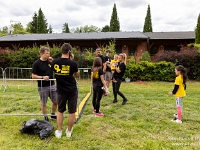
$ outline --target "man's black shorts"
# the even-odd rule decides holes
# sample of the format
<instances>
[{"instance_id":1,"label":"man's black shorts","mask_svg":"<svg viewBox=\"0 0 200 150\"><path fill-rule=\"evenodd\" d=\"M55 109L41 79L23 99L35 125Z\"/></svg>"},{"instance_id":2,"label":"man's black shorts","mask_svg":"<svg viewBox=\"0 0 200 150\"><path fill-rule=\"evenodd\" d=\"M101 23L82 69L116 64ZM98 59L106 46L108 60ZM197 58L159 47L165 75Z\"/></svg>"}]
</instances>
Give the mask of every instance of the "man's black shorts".
<instances>
[{"instance_id":1,"label":"man's black shorts","mask_svg":"<svg viewBox=\"0 0 200 150\"><path fill-rule=\"evenodd\" d=\"M66 111L66 103L68 106L68 111L71 115L72 114L76 112L77 102L78 95L78 91L73 92L64 94L58 94L58 110L60 113L64 113L62 112Z\"/></svg>"}]
</instances>

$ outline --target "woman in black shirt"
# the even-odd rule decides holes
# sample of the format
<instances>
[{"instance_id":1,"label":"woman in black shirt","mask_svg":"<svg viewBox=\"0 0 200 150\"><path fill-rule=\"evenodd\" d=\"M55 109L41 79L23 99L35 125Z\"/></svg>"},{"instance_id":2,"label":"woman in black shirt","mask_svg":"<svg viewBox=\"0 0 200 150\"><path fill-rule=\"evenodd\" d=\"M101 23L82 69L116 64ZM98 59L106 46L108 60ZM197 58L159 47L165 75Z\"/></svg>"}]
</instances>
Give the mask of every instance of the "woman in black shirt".
<instances>
[{"instance_id":1,"label":"woman in black shirt","mask_svg":"<svg viewBox=\"0 0 200 150\"><path fill-rule=\"evenodd\" d=\"M115 66L115 70L113 75L113 79L114 77L116 81L114 82L112 82L113 89L113 93L114 97L113 103L116 103L117 101L117 94L119 94L123 99L122 105L126 104L126 103L128 100L124 95L123 93L119 91L123 76L124 76L124 74L126 67L125 62L126 64L126 55L125 53L121 53L118 58L119 60L119 62L117 66Z\"/></svg>"},{"instance_id":2,"label":"woman in black shirt","mask_svg":"<svg viewBox=\"0 0 200 150\"><path fill-rule=\"evenodd\" d=\"M94 110L92 111L94 112L96 116L104 116L104 114L99 110L100 106L100 102L104 91L103 91L102 87L105 87L103 88L107 89L105 80L104 79L102 67L102 61L100 57L96 57L94 60L92 68L91 79L93 87L93 98L92 102Z\"/></svg>"}]
</instances>

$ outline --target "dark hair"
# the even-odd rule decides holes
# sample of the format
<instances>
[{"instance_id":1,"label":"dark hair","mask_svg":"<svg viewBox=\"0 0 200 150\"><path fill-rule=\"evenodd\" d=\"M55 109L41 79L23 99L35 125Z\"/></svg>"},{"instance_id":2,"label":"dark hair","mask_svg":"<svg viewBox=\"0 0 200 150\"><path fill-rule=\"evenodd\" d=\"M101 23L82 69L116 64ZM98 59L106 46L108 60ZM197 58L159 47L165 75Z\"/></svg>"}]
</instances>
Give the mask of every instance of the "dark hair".
<instances>
[{"instance_id":1,"label":"dark hair","mask_svg":"<svg viewBox=\"0 0 200 150\"><path fill-rule=\"evenodd\" d=\"M180 72L183 77L183 83L185 86L186 82L187 78L188 78L187 73L187 69L182 66L183 65L178 65L177 67L176 65L176 70L179 71L180 71Z\"/></svg>"},{"instance_id":2,"label":"dark hair","mask_svg":"<svg viewBox=\"0 0 200 150\"><path fill-rule=\"evenodd\" d=\"M112 50L108 49L107 48L106 53L111 53L111 51Z\"/></svg>"},{"instance_id":3,"label":"dark hair","mask_svg":"<svg viewBox=\"0 0 200 150\"><path fill-rule=\"evenodd\" d=\"M50 49L48 47L42 46L40 49L39 53L42 54L46 53L45 52L45 50L50 51Z\"/></svg>"},{"instance_id":4,"label":"dark hair","mask_svg":"<svg viewBox=\"0 0 200 150\"><path fill-rule=\"evenodd\" d=\"M102 65L102 59L100 57L96 57L93 62L93 64L92 68L93 72L97 72L100 67L101 69Z\"/></svg>"},{"instance_id":5,"label":"dark hair","mask_svg":"<svg viewBox=\"0 0 200 150\"><path fill-rule=\"evenodd\" d=\"M61 48L62 50L62 54L66 54L70 51L72 51L72 46L68 43L64 43Z\"/></svg>"}]
</instances>

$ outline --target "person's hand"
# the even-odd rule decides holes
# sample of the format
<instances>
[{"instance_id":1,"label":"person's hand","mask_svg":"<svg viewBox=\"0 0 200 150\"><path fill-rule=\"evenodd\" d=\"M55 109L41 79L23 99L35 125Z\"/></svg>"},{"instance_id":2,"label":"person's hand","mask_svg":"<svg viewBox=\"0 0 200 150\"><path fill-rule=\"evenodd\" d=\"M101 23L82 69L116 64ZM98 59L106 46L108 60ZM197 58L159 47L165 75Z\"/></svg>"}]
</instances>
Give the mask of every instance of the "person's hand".
<instances>
[{"instance_id":1,"label":"person's hand","mask_svg":"<svg viewBox=\"0 0 200 150\"><path fill-rule=\"evenodd\" d=\"M52 59L54 58L50 57L47 59L51 62L54 60Z\"/></svg>"},{"instance_id":2,"label":"person's hand","mask_svg":"<svg viewBox=\"0 0 200 150\"><path fill-rule=\"evenodd\" d=\"M70 58L70 60L74 60L74 55L75 54L71 53Z\"/></svg>"},{"instance_id":3,"label":"person's hand","mask_svg":"<svg viewBox=\"0 0 200 150\"><path fill-rule=\"evenodd\" d=\"M172 96L173 95L172 92L169 92L168 95Z\"/></svg>"},{"instance_id":4,"label":"person's hand","mask_svg":"<svg viewBox=\"0 0 200 150\"><path fill-rule=\"evenodd\" d=\"M43 76L43 78L45 81L49 81L49 76Z\"/></svg>"}]
</instances>

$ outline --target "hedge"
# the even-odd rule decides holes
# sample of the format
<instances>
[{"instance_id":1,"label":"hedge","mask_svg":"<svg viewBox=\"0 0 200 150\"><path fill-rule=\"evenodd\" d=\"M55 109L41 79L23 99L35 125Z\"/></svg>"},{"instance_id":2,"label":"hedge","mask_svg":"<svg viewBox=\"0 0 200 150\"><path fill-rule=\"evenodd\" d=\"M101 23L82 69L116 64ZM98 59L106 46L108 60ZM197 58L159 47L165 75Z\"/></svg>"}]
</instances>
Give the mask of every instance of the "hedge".
<instances>
[{"instance_id":1,"label":"hedge","mask_svg":"<svg viewBox=\"0 0 200 150\"><path fill-rule=\"evenodd\" d=\"M169 62L166 62L164 61L153 63L154 62L142 61L136 64L131 63L127 63L124 78L128 78L127 77L131 79L131 81L135 81L139 80L146 81L174 81L176 76L174 72L175 66L173 63Z\"/></svg>"}]
</instances>

